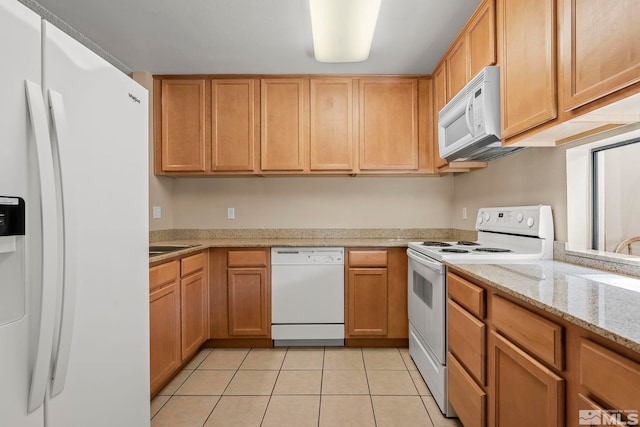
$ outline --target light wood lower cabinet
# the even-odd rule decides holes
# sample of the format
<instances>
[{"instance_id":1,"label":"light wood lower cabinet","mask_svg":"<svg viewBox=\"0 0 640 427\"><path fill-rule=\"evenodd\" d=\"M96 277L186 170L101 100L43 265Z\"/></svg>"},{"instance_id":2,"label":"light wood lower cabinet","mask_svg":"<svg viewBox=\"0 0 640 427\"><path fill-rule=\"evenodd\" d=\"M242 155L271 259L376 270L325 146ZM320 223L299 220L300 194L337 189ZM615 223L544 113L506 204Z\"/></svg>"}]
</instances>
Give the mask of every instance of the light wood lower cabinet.
<instances>
[{"instance_id":1,"label":"light wood lower cabinet","mask_svg":"<svg viewBox=\"0 0 640 427\"><path fill-rule=\"evenodd\" d=\"M150 267L149 321L150 325L150 389L152 397L178 372L181 366L191 358L208 338L209 331L208 324L209 315L208 304L208 275L206 267L206 251L196 254Z\"/></svg>"},{"instance_id":2,"label":"light wood lower cabinet","mask_svg":"<svg viewBox=\"0 0 640 427\"><path fill-rule=\"evenodd\" d=\"M205 252L181 259L181 324L182 358L183 361L195 353L203 342L208 338L208 286L206 268L206 255Z\"/></svg>"},{"instance_id":3,"label":"light wood lower cabinet","mask_svg":"<svg viewBox=\"0 0 640 427\"><path fill-rule=\"evenodd\" d=\"M590 410L602 422L595 425L637 425L637 413L640 409L640 354L567 321L505 294L489 285L460 274L451 269L448 274L449 293L448 328L449 345L448 362L449 400L465 426L563 426L578 427L587 421L580 419L580 410ZM486 359L483 355L483 328L487 331L487 344ZM486 382L481 381L483 363L486 363ZM468 312L487 313L479 318ZM488 310L483 307L485 299Z\"/></svg>"},{"instance_id":4,"label":"light wood lower cabinet","mask_svg":"<svg viewBox=\"0 0 640 427\"><path fill-rule=\"evenodd\" d=\"M557 427L564 425L565 415L564 411L565 391L565 380L540 363L527 353L497 333L491 331L490 342L491 349L494 353L494 371L493 420L492 426L509 426L536 427L540 426Z\"/></svg>"},{"instance_id":5,"label":"light wood lower cabinet","mask_svg":"<svg viewBox=\"0 0 640 427\"><path fill-rule=\"evenodd\" d=\"M407 291L407 260L405 248L346 248L345 289L345 333L347 345L405 345L408 338Z\"/></svg>"},{"instance_id":6,"label":"light wood lower cabinet","mask_svg":"<svg viewBox=\"0 0 640 427\"><path fill-rule=\"evenodd\" d=\"M228 268L228 317L229 323L228 330L229 336L255 336L268 337L270 333L270 294L266 275L267 271L266 267L252 268Z\"/></svg>"},{"instance_id":7,"label":"light wood lower cabinet","mask_svg":"<svg viewBox=\"0 0 640 427\"><path fill-rule=\"evenodd\" d=\"M181 363L180 318L180 290L179 261L173 261L168 263L155 266L150 269L149 319L150 325L150 384L151 394L154 395L179 368Z\"/></svg>"},{"instance_id":8,"label":"light wood lower cabinet","mask_svg":"<svg viewBox=\"0 0 640 427\"><path fill-rule=\"evenodd\" d=\"M270 272L270 248L216 248L210 250L210 305L215 308L211 310L210 325L210 337L219 346L228 346L244 344L250 346L271 346L271 295Z\"/></svg>"}]
</instances>

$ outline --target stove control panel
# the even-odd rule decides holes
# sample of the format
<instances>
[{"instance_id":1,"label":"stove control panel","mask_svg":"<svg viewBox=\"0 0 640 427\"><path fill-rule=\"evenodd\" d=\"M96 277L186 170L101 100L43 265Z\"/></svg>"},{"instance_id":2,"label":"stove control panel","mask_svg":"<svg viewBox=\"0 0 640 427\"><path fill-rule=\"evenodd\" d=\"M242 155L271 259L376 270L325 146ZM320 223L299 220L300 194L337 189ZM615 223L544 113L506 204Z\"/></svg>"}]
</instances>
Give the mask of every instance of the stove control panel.
<instances>
[{"instance_id":1,"label":"stove control panel","mask_svg":"<svg viewBox=\"0 0 640 427\"><path fill-rule=\"evenodd\" d=\"M553 239L553 228L552 215L550 206L542 205L535 206L508 207L488 208L483 208L479 209L476 222L476 230L503 233L514 234L549 239Z\"/></svg>"}]
</instances>

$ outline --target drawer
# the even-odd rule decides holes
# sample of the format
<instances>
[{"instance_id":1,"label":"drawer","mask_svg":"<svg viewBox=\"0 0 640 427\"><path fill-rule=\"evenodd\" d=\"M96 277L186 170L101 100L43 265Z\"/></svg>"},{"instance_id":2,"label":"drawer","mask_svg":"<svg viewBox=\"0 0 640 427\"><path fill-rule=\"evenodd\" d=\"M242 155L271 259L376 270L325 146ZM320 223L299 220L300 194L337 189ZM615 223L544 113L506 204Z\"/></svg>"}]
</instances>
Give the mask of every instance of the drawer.
<instances>
[{"instance_id":1,"label":"drawer","mask_svg":"<svg viewBox=\"0 0 640 427\"><path fill-rule=\"evenodd\" d=\"M494 327L536 357L559 370L563 369L564 358L563 343L563 331L561 326L499 296L494 296L492 300L492 315Z\"/></svg>"},{"instance_id":2,"label":"drawer","mask_svg":"<svg viewBox=\"0 0 640 427\"><path fill-rule=\"evenodd\" d=\"M204 269L206 257L204 252L202 252L197 254L186 257L181 260L181 275L185 276Z\"/></svg>"},{"instance_id":3,"label":"drawer","mask_svg":"<svg viewBox=\"0 0 640 427\"><path fill-rule=\"evenodd\" d=\"M151 267L149 271L149 289L153 289L161 286L176 280L179 276L179 264L177 260L176 260Z\"/></svg>"},{"instance_id":4,"label":"drawer","mask_svg":"<svg viewBox=\"0 0 640 427\"><path fill-rule=\"evenodd\" d=\"M640 364L593 342L583 339L580 344L579 380L581 385L597 398L608 405L607 409L625 410L629 409L640 410L640 393L638 393L638 387L640 383Z\"/></svg>"},{"instance_id":5,"label":"drawer","mask_svg":"<svg viewBox=\"0 0 640 427\"><path fill-rule=\"evenodd\" d=\"M348 267L387 267L388 261L387 250L348 250Z\"/></svg>"},{"instance_id":6,"label":"drawer","mask_svg":"<svg viewBox=\"0 0 640 427\"><path fill-rule=\"evenodd\" d=\"M480 319L484 319L486 311L485 296L485 290L482 288L454 274L449 273L447 276L447 284L449 297Z\"/></svg>"},{"instance_id":7,"label":"drawer","mask_svg":"<svg viewBox=\"0 0 640 427\"><path fill-rule=\"evenodd\" d=\"M228 253L228 267L266 267L268 264L268 259L267 250L230 250Z\"/></svg>"},{"instance_id":8,"label":"drawer","mask_svg":"<svg viewBox=\"0 0 640 427\"><path fill-rule=\"evenodd\" d=\"M486 364L486 325L480 321L455 302L450 299L448 301L448 341L449 349L466 368L469 372L479 383L484 385L486 380L485 368Z\"/></svg>"},{"instance_id":9,"label":"drawer","mask_svg":"<svg viewBox=\"0 0 640 427\"><path fill-rule=\"evenodd\" d=\"M486 394L467 373L464 368L452 354L448 353L447 357L448 371L448 398L464 427L482 427L486 426Z\"/></svg>"},{"instance_id":10,"label":"drawer","mask_svg":"<svg viewBox=\"0 0 640 427\"><path fill-rule=\"evenodd\" d=\"M579 393L578 396L578 409L579 411L583 410L596 411L596 417L595 425L611 425L620 427L628 424L623 424L619 422L606 412L605 408L599 405L587 397ZM586 424L587 420L579 419L580 424L584 423Z\"/></svg>"}]
</instances>

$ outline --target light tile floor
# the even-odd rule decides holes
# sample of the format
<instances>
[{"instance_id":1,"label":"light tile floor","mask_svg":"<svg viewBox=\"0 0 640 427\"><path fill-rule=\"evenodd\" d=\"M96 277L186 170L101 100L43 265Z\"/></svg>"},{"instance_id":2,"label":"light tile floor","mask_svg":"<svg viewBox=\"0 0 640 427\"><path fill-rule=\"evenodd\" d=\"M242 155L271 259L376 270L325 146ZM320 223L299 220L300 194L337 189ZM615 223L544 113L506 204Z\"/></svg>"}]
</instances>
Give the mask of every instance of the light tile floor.
<instances>
[{"instance_id":1,"label":"light tile floor","mask_svg":"<svg viewBox=\"0 0 640 427\"><path fill-rule=\"evenodd\" d=\"M247 426L302 427L306 426L335 427L345 426L440 427L456 427L462 425L456 420L443 417L411 358L406 348L325 348L226 349L202 350L151 402L151 427L240 427Z\"/></svg>"}]
</instances>

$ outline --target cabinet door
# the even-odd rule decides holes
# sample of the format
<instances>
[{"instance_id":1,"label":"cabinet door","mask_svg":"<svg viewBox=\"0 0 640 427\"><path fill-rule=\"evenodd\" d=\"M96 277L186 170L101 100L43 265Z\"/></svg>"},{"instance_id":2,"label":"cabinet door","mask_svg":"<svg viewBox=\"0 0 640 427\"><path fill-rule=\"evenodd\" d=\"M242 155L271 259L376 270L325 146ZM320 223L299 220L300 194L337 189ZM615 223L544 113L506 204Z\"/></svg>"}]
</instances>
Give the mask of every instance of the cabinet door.
<instances>
[{"instance_id":1,"label":"cabinet door","mask_svg":"<svg viewBox=\"0 0 640 427\"><path fill-rule=\"evenodd\" d=\"M359 166L361 170L414 170L418 168L417 83L417 79L364 79L360 81L359 99L359 154Z\"/></svg>"},{"instance_id":2,"label":"cabinet door","mask_svg":"<svg viewBox=\"0 0 640 427\"><path fill-rule=\"evenodd\" d=\"M183 171L194 172L205 172L205 79L186 79L184 80L161 80L161 146L162 170L169 172Z\"/></svg>"},{"instance_id":3,"label":"cabinet door","mask_svg":"<svg viewBox=\"0 0 640 427\"><path fill-rule=\"evenodd\" d=\"M433 139L435 147L434 148L434 162L435 168L446 166L449 163L444 159L439 156L439 137L438 135L439 129L438 125L439 121L439 112L446 104L448 99L447 96L446 73L446 62L443 62L439 68L434 71L433 78L433 98L434 120L434 134Z\"/></svg>"},{"instance_id":4,"label":"cabinet door","mask_svg":"<svg viewBox=\"0 0 640 427\"><path fill-rule=\"evenodd\" d=\"M269 287L265 268L228 268L228 308L229 336L255 336L268 337L270 333L270 298Z\"/></svg>"},{"instance_id":5,"label":"cabinet door","mask_svg":"<svg viewBox=\"0 0 640 427\"><path fill-rule=\"evenodd\" d=\"M353 170L353 88L352 79L311 79L310 84L310 170Z\"/></svg>"},{"instance_id":6,"label":"cabinet door","mask_svg":"<svg viewBox=\"0 0 640 427\"><path fill-rule=\"evenodd\" d=\"M640 80L640 5L637 0L595 1L591 0L561 0L560 4L561 16L563 16L561 69L564 89L563 107L567 110L571 110L629 85Z\"/></svg>"},{"instance_id":7,"label":"cabinet door","mask_svg":"<svg viewBox=\"0 0 640 427\"><path fill-rule=\"evenodd\" d=\"M556 55L556 26L555 22L556 10L555 0L523 0L516 2L508 0L498 0L497 7L498 47L500 54L500 62L502 139L507 138L555 118L557 114L556 73L555 59Z\"/></svg>"},{"instance_id":8,"label":"cabinet door","mask_svg":"<svg viewBox=\"0 0 640 427\"><path fill-rule=\"evenodd\" d=\"M194 353L207 338L207 321L208 311L206 281L203 270L200 272L186 277L181 280L181 305L182 331L181 338L182 360L185 360Z\"/></svg>"},{"instance_id":9,"label":"cabinet door","mask_svg":"<svg viewBox=\"0 0 640 427\"><path fill-rule=\"evenodd\" d=\"M177 278L175 281L150 292L149 320L150 324L150 383L151 393L154 394L163 384L179 367L181 363L180 324L180 287Z\"/></svg>"},{"instance_id":10,"label":"cabinet door","mask_svg":"<svg viewBox=\"0 0 640 427\"><path fill-rule=\"evenodd\" d=\"M388 284L386 268L349 268L348 273L347 296L348 311L347 316L347 336L386 336L388 329Z\"/></svg>"},{"instance_id":11,"label":"cabinet door","mask_svg":"<svg viewBox=\"0 0 640 427\"><path fill-rule=\"evenodd\" d=\"M470 74L468 78L468 82L479 72L485 67L496 63L496 49L495 36L496 32L495 25L495 0L485 0L478 8L469 22L467 33L468 37L467 41L468 45L468 62Z\"/></svg>"},{"instance_id":12,"label":"cabinet door","mask_svg":"<svg viewBox=\"0 0 640 427\"><path fill-rule=\"evenodd\" d=\"M494 355L494 383L493 410L494 422L489 424L499 427L516 426L525 427L544 426L551 427L564 425L564 397L565 389L564 380L525 352L500 335L492 331L491 336Z\"/></svg>"},{"instance_id":13,"label":"cabinet door","mask_svg":"<svg viewBox=\"0 0 640 427\"><path fill-rule=\"evenodd\" d=\"M447 102L455 96L465 85L469 79L469 75L467 57L467 47L465 35L463 33L455 42L448 54L446 60L447 65L446 69L447 77L446 79L448 87L447 92Z\"/></svg>"},{"instance_id":14,"label":"cabinet door","mask_svg":"<svg viewBox=\"0 0 640 427\"><path fill-rule=\"evenodd\" d=\"M257 122L256 114L258 98L256 94L257 88L257 80L249 79L223 79L211 81L211 124L212 128L211 157L211 167L213 171L254 171L257 153Z\"/></svg>"},{"instance_id":15,"label":"cabinet door","mask_svg":"<svg viewBox=\"0 0 640 427\"><path fill-rule=\"evenodd\" d=\"M308 147L308 94L308 79L262 79L261 84L261 169L267 171L302 171L308 169L307 153Z\"/></svg>"}]
</instances>

